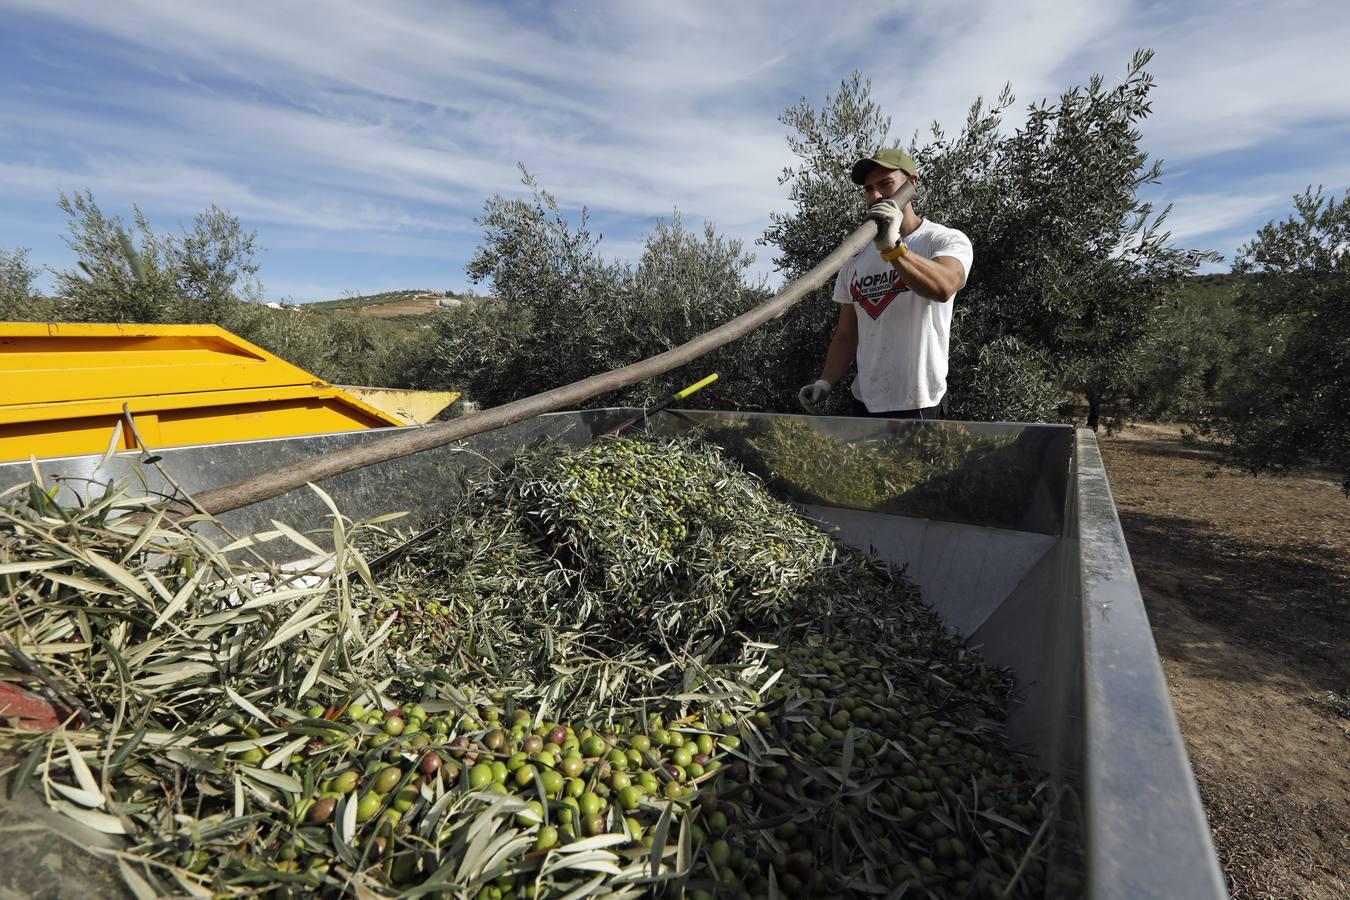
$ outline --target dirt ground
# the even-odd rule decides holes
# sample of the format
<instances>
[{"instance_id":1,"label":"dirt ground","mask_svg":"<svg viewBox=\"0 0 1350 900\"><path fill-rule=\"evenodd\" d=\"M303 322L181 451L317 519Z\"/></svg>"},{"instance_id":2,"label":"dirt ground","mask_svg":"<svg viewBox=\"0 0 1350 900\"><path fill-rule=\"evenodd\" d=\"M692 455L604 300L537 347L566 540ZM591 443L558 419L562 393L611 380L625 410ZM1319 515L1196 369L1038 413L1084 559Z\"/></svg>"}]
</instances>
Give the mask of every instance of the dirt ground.
<instances>
[{"instance_id":1,"label":"dirt ground","mask_svg":"<svg viewBox=\"0 0 1350 900\"><path fill-rule=\"evenodd\" d=\"M1253 477L1217 467L1213 454L1186 445L1175 426L1141 425L1100 440L1128 544L1223 867L1235 898L1350 898L1350 719L1338 716L1326 699L1326 691L1350 692L1350 503L1329 474L1313 472L1289 478Z\"/></svg>"}]
</instances>

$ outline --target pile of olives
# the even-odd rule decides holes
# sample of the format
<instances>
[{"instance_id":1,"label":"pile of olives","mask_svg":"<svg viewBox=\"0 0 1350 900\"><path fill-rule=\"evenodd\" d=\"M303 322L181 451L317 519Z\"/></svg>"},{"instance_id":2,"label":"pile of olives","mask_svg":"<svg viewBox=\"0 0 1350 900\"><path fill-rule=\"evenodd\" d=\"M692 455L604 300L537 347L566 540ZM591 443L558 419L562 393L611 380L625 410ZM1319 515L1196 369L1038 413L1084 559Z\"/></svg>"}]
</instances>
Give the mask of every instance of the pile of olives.
<instances>
[{"instance_id":1,"label":"pile of olives","mask_svg":"<svg viewBox=\"0 0 1350 900\"><path fill-rule=\"evenodd\" d=\"M865 896L1024 897L1044 895L1046 803L1036 779L1007 747L1000 724L1013 684L946 630L912 587L872 560L840 546L716 450L693 442L620 439L576 449L536 448L472 487L440 536L400 558L381 590L353 594L368 622L395 621L384 646L358 663L336 657L301 709L272 708L271 730L254 715L209 731L218 753L191 782L197 819L143 841L137 852L179 865L220 893L265 886L283 896L331 894L466 896L487 900L563 896L601 876L599 893L725 898ZM237 695L268 696L240 680ZM127 801L149 804L149 788Z\"/></svg>"}]
</instances>

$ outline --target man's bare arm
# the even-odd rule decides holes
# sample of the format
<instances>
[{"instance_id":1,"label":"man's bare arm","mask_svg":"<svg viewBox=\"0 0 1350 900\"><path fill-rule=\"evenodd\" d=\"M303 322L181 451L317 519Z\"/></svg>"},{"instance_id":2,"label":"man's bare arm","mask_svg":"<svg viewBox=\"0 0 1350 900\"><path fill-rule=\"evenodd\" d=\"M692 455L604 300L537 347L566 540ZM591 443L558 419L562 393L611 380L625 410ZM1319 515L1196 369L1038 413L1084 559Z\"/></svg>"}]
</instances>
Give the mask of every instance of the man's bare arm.
<instances>
[{"instance_id":1,"label":"man's bare arm","mask_svg":"<svg viewBox=\"0 0 1350 900\"><path fill-rule=\"evenodd\" d=\"M960 261L953 257L943 255L931 260L911 250L895 259L891 264L893 269L899 273L907 286L922 298L934 301L945 302L961 288L965 277L964 270Z\"/></svg>"},{"instance_id":2,"label":"man's bare arm","mask_svg":"<svg viewBox=\"0 0 1350 900\"><path fill-rule=\"evenodd\" d=\"M841 305L840 312L831 342L826 355L821 377L832 385L836 385L843 378L856 356L858 337L858 329L856 307L851 303Z\"/></svg>"}]
</instances>

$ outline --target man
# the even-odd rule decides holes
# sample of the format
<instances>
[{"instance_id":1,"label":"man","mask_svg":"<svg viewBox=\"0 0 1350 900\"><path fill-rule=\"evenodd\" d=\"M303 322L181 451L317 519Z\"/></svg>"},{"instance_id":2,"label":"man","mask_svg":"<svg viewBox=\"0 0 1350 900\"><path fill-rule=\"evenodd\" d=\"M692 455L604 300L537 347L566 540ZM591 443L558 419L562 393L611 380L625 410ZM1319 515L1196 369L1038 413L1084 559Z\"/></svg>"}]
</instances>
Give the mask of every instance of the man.
<instances>
[{"instance_id":1,"label":"man","mask_svg":"<svg viewBox=\"0 0 1350 900\"><path fill-rule=\"evenodd\" d=\"M852 387L856 414L908 419L941 419L947 416L948 349L953 297L965 284L973 259L973 246L965 233L918 217L908 203L902 210L893 197L907 182L917 184L916 166L909 154L899 149L884 149L855 163L850 179L862 188L870 217L877 221L878 233L873 246L859 253L838 273L833 296L841 310L819 380L799 391L799 403L812 413L856 358L858 373Z\"/></svg>"}]
</instances>

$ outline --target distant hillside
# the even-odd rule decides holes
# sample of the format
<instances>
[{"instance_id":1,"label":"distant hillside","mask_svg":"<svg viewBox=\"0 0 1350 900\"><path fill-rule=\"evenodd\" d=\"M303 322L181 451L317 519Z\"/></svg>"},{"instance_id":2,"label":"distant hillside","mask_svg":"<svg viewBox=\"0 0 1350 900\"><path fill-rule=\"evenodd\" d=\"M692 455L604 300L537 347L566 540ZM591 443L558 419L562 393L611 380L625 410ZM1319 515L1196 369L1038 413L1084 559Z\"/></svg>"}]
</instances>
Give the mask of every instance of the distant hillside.
<instances>
[{"instance_id":1,"label":"distant hillside","mask_svg":"<svg viewBox=\"0 0 1350 900\"><path fill-rule=\"evenodd\" d=\"M343 310L356 310L357 315L390 318L424 315L445 307L458 305L463 299L460 295L424 290L401 290L306 304L307 309L319 312Z\"/></svg>"}]
</instances>

